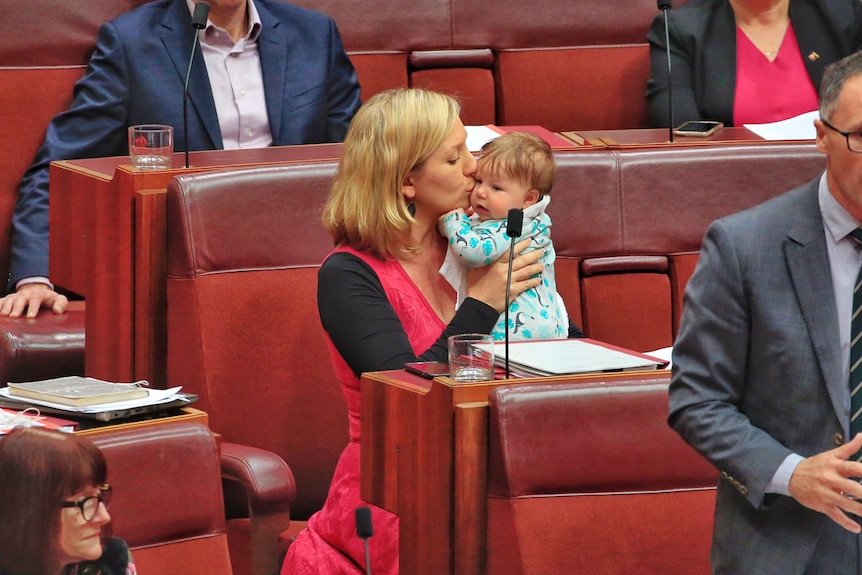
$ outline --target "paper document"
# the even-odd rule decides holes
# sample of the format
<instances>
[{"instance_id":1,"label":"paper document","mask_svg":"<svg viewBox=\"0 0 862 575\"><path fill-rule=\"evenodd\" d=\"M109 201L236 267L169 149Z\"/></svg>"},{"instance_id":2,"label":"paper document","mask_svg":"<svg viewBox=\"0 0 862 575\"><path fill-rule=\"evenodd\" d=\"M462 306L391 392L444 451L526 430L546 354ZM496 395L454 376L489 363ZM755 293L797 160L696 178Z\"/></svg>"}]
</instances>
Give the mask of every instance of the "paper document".
<instances>
[{"instance_id":1,"label":"paper document","mask_svg":"<svg viewBox=\"0 0 862 575\"><path fill-rule=\"evenodd\" d=\"M484 126L466 126L467 134L467 146L469 151L474 152L479 152L484 144L502 135L500 132L486 125Z\"/></svg>"},{"instance_id":2,"label":"paper document","mask_svg":"<svg viewBox=\"0 0 862 575\"><path fill-rule=\"evenodd\" d=\"M510 372L525 377L646 369L656 369L665 365L662 359L657 358L587 338L574 339L510 342L509 349ZM505 343L497 343L494 350L495 362L498 366L505 366Z\"/></svg>"},{"instance_id":3,"label":"paper document","mask_svg":"<svg viewBox=\"0 0 862 575\"><path fill-rule=\"evenodd\" d=\"M645 352L645 354L662 360L668 362L664 369L671 369L672 365L672 358L673 346Z\"/></svg>"},{"instance_id":4,"label":"paper document","mask_svg":"<svg viewBox=\"0 0 862 575\"><path fill-rule=\"evenodd\" d=\"M814 126L814 120L819 118L819 111L815 110L788 119L776 122L760 124L744 124L743 126L766 140L813 140L816 136L816 130Z\"/></svg>"}]
</instances>

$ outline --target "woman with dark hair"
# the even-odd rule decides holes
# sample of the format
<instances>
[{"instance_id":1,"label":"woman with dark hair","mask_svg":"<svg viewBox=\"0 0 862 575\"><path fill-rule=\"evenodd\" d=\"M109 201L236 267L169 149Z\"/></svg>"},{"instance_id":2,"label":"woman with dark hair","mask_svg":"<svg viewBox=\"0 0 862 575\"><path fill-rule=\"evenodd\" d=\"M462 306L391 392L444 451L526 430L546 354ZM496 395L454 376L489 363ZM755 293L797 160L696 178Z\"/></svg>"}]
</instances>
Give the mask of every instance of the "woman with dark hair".
<instances>
[{"instance_id":1,"label":"woman with dark hair","mask_svg":"<svg viewBox=\"0 0 862 575\"><path fill-rule=\"evenodd\" d=\"M111 488L107 483L107 465L103 454L96 446L80 436L37 428L18 428L0 441L0 507L2 514L0 525L0 575L132 575L136 573L127 545L122 540L109 537L110 516L107 509L111 499Z\"/></svg>"},{"instance_id":2,"label":"woman with dark hair","mask_svg":"<svg viewBox=\"0 0 862 575\"><path fill-rule=\"evenodd\" d=\"M667 75L667 46L663 14L655 18L647 37L650 44L651 74L647 89L650 124L656 127L667 127L670 121L669 101L672 97L674 127L691 120L718 120L728 126L779 121L817 109L819 86L826 66L862 48L862 4L857 0L693 0L668 12L669 40L672 64L671 95Z\"/></svg>"}]
</instances>

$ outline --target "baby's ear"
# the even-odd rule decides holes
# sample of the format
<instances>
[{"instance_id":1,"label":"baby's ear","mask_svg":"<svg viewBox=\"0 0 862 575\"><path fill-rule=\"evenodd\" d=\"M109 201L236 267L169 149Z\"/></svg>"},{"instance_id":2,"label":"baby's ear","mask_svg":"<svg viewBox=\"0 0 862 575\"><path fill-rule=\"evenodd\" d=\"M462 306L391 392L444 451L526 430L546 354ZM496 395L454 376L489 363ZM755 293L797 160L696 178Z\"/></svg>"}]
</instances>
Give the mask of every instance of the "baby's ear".
<instances>
[{"instance_id":1,"label":"baby's ear","mask_svg":"<svg viewBox=\"0 0 862 575\"><path fill-rule=\"evenodd\" d=\"M533 205L538 202L540 198L540 192L536 189L531 189L526 194L522 205L522 209Z\"/></svg>"}]
</instances>

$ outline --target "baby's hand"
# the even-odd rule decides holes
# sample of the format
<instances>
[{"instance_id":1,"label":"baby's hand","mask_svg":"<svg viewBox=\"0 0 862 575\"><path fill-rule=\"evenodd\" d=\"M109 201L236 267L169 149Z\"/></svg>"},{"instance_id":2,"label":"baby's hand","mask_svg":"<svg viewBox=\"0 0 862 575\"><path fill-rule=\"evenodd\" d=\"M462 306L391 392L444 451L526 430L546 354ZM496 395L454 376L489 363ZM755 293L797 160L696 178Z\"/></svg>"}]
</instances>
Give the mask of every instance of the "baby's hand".
<instances>
[{"instance_id":1,"label":"baby's hand","mask_svg":"<svg viewBox=\"0 0 862 575\"><path fill-rule=\"evenodd\" d=\"M464 208L457 208L444 214L438 218L438 225L437 225L439 233L445 236L446 235L445 226L445 222L453 216L457 214L465 214Z\"/></svg>"}]
</instances>

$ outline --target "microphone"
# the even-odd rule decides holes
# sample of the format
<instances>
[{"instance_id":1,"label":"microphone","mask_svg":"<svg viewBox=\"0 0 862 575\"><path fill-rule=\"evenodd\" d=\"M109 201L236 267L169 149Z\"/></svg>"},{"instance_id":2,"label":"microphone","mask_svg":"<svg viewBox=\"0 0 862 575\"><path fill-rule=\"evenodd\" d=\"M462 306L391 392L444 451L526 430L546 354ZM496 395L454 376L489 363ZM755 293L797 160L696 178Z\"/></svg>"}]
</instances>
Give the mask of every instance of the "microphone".
<instances>
[{"instance_id":1,"label":"microphone","mask_svg":"<svg viewBox=\"0 0 862 575\"><path fill-rule=\"evenodd\" d=\"M188 124L188 101L190 76L194 59L195 51L199 42L199 35L198 31L204 29L210 12L210 6L207 2L199 1L195 5L192 17L192 25L195 31L193 43L186 76L184 84L183 111L183 120L184 128L183 133L184 139L185 161L185 167L189 168Z\"/></svg>"},{"instance_id":2,"label":"microphone","mask_svg":"<svg viewBox=\"0 0 862 575\"><path fill-rule=\"evenodd\" d=\"M364 540L366 564L366 575L372 575L371 564L368 539L373 535L373 529L371 509L368 507L360 507L355 510L356 525L357 535Z\"/></svg>"},{"instance_id":3,"label":"microphone","mask_svg":"<svg viewBox=\"0 0 862 575\"><path fill-rule=\"evenodd\" d=\"M672 87L672 73L671 52L669 36L669 30L668 11L671 7L671 0L657 0L658 9L663 12L665 33L665 39L667 63L668 96L669 122L669 142L674 143L674 129Z\"/></svg>"},{"instance_id":4,"label":"microphone","mask_svg":"<svg viewBox=\"0 0 862 575\"><path fill-rule=\"evenodd\" d=\"M523 224L523 210L518 208L509 209L507 220L506 234L510 239L509 260L506 287L506 296L504 317L505 329L505 374L507 380L510 376L509 353L509 304L515 243L517 238L521 236Z\"/></svg>"}]
</instances>

